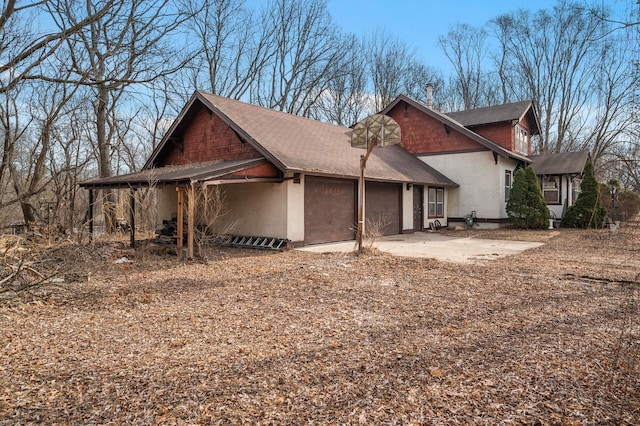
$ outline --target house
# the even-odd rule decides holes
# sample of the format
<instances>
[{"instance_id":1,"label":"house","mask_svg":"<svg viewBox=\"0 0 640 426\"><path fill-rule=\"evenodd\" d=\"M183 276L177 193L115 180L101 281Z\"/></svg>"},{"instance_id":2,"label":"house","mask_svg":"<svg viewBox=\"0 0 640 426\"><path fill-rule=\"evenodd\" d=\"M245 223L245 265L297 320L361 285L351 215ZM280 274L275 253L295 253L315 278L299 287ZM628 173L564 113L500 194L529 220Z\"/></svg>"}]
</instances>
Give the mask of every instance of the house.
<instances>
[{"instance_id":1,"label":"house","mask_svg":"<svg viewBox=\"0 0 640 426\"><path fill-rule=\"evenodd\" d=\"M357 183L360 173L360 158L364 151L350 146L351 129L280 112L201 92L195 92L139 173L84 181L81 186L93 190L104 188L132 188L152 185L156 187L159 219L181 216L184 191L193 191L197 186L218 185L225 190L229 214L235 221L234 233L244 235L269 236L291 240L292 246L354 239L357 204ZM437 188L438 197L433 206L439 217L446 218L445 190L456 187L457 183L397 145L373 150L366 167L366 219L379 221L384 235L421 230L429 225L423 209L424 195Z\"/></svg>"},{"instance_id":2,"label":"house","mask_svg":"<svg viewBox=\"0 0 640 426\"><path fill-rule=\"evenodd\" d=\"M139 173L85 181L80 185L92 191L102 188L133 188L152 186L156 188L159 220L176 217L180 228L185 203L191 247L194 222L194 192L213 184L224 190L228 212L235 222L233 234L267 236L289 240L293 246L355 239L361 150L350 145L351 129L284 113L198 91L194 93ZM543 169L542 182L557 178L575 185L581 157L530 156L531 136L537 134L539 127L534 108L530 101L444 114L401 95L380 112L393 118L401 128L400 145L374 149L365 169L366 190L365 217L378 223L382 234L391 235L465 223L487 228L498 227L507 222L506 205L515 171L534 162ZM552 198L549 191L549 202L569 203L576 198ZM552 164L570 159L570 167L556 169Z\"/></svg>"},{"instance_id":3,"label":"house","mask_svg":"<svg viewBox=\"0 0 640 426\"><path fill-rule=\"evenodd\" d=\"M402 132L402 146L409 152L456 182L458 186L448 191L447 204L448 216L446 220L449 226L466 224L470 217L476 226L487 228L500 227L508 222L506 204L515 171L530 164L531 160L527 156L530 151L530 135L538 133L539 126L531 101L521 102L448 114L438 112L405 96L399 96L382 111L398 121Z\"/></svg>"},{"instance_id":4,"label":"house","mask_svg":"<svg viewBox=\"0 0 640 426\"><path fill-rule=\"evenodd\" d=\"M582 176L585 166L590 156L588 151L581 151L577 152L572 152L549 154L529 155L534 169L539 179L544 198L548 205L552 218L558 221L563 217L567 209L574 204L579 193Z\"/></svg>"}]
</instances>

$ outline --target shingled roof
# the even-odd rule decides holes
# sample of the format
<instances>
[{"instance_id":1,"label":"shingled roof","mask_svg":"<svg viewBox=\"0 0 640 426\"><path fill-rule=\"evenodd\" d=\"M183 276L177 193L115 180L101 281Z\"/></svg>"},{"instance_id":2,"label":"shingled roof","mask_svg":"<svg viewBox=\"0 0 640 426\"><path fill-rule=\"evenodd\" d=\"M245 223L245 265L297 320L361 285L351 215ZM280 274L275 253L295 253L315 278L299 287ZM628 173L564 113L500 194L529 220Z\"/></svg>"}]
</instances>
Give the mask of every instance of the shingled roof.
<instances>
[{"instance_id":1,"label":"shingled roof","mask_svg":"<svg viewBox=\"0 0 640 426\"><path fill-rule=\"evenodd\" d=\"M539 133L539 124L534 111L532 101L528 100L513 103L509 103L495 106L472 109L462 111L446 113L446 115L466 127L472 127L480 125L490 124L511 121L517 121L528 115L530 127L530 133L534 135Z\"/></svg>"},{"instance_id":2,"label":"shingled roof","mask_svg":"<svg viewBox=\"0 0 640 426\"><path fill-rule=\"evenodd\" d=\"M481 145L496 154L506 158L510 158L529 164L531 160L524 156L508 150L496 143L474 132L466 127L461 123L447 115L434 110L404 95L400 95L384 109L379 113L386 114L400 102L404 102L412 106L421 111L425 114L437 120Z\"/></svg>"},{"instance_id":3,"label":"shingled roof","mask_svg":"<svg viewBox=\"0 0 640 426\"><path fill-rule=\"evenodd\" d=\"M146 164L144 168L153 168L154 161L178 126L180 119L198 101L222 119L244 140L251 144L268 160L284 173L293 172L339 177L358 178L360 171L360 157L365 151L350 146L351 129L281 112L266 108L198 91L193 96L183 111ZM444 186L458 185L399 146L392 146L378 149L374 149L367 163L365 175L371 180L420 183Z\"/></svg>"},{"instance_id":4,"label":"shingled roof","mask_svg":"<svg viewBox=\"0 0 640 426\"><path fill-rule=\"evenodd\" d=\"M194 181L202 181L214 179L267 163L265 158L224 161L216 161L145 169L139 172L110 177L89 179L80 183L80 187L93 188L109 187L114 188L133 188L174 184L187 184Z\"/></svg>"},{"instance_id":5,"label":"shingled roof","mask_svg":"<svg viewBox=\"0 0 640 426\"><path fill-rule=\"evenodd\" d=\"M574 174L581 174L583 171L590 154L588 151L581 151L577 152L572 152L548 154L530 155L529 157L532 162L532 167L537 175L551 175Z\"/></svg>"}]
</instances>

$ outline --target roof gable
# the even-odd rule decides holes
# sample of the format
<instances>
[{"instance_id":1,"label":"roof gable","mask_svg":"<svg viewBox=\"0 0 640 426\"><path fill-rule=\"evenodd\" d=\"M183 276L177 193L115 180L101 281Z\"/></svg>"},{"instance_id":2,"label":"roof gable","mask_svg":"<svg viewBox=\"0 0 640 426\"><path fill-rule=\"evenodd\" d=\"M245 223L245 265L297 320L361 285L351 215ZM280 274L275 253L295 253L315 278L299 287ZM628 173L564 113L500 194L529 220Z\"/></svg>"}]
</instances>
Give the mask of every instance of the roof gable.
<instances>
[{"instance_id":1,"label":"roof gable","mask_svg":"<svg viewBox=\"0 0 640 426\"><path fill-rule=\"evenodd\" d=\"M580 174L582 173L590 155L588 151L581 151L577 152L571 152L547 154L529 155L532 162L532 167L537 175L551 175L574 174Z\"/></svg>"},{"instance_id":2,"label":"roof gable","mask_svg":"<svg viewBox=\"0 0 640 426\"><path fill-rule=\"evenodd\" d=\"M539 134L539 125L537 116L532 101L528 100L513 103L509 103L495 106L479 108L455 112L446 113L446 115L466 127L468 127L505 122L520 121L527 117L530 126L529 130L531 134Z\"/></svg>"},{"instance_id":3,"label":"roof gable","mask_svg":"<svg viewBox=\"0 0 640 426\"><path fill-rule=\"evenodd\" d=\"M467 128L457 121L447 115L434 110L404 95L400 95L384 109L379 113L386 114L403 102L417 109L426 115L437 120L449 128L463 135L485 148L491 151L496 155L517 160L527 164L531 161L526 157L506 149L494 142L486 138Z\"/></svg>"},{"instance_id":4,"label":"roof gable","mask_svg":"<svg viewBox=\"0 0 640 426\"><path fill-rule=\"evenodd\" d=\"M165 145L170 143L173 133L183 127L182 120L190 116L189 110L199 101L214 114L221 118L241 139L252 146L262 155L282 172L302 172L321 175L355 178L359 176L360 156L364 151L350 146L351 129L281 112L202 92L196 92L180 114L146 164L145 168L153 167L154 162ZM454 186L456 184L399 146L393 146L374 150L367 164L366 175L368 179L406 182L411 182Z\"/></svg>"}]
</instances>

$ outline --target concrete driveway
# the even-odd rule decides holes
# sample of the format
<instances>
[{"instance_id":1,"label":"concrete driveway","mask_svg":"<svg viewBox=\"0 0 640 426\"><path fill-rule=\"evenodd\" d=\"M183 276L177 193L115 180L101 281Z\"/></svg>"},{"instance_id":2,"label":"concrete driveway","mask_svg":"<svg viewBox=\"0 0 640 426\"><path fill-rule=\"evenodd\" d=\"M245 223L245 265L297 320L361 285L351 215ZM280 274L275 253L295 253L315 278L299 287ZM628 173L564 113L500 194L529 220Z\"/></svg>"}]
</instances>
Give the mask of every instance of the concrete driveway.
<instances>
[{"instance_id":1,"label":"concrete driveway","mask_svg":"<svg viewBox=\"0 0 640 426\"><path fill-rule=\"evenodd\" d=\"M377 239L374 245L378 250L399 256L431 258L450 262L469 263L490 260L520 252L543 245L539 242L531 242L483 239L460 236L448 236L430 232L418 232L411 234L394 235ZM357 243L353 241L312 245L299 248L298 250L323 253L330 252L349 252L357 249Z\"/></svg>"}]
</instances>

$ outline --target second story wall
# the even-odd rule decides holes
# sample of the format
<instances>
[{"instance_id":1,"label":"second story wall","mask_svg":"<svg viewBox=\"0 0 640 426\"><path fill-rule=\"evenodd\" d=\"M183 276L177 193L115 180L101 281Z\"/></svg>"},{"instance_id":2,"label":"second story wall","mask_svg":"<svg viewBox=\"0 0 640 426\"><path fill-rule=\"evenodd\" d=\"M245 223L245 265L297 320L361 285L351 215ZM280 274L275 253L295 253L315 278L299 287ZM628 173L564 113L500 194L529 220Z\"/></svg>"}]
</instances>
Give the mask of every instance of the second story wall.
<instances>
[{"instance_id":1,"label":"second story wall","mask_svg":"<svg viewBox=\"0 0 640 426\"><path fill-rule=\"evenodd\" d=\"M491 141L492 141L506 149L515 152L514 129L510 122L503 122L501 123L496 123L484 125L469 127L469 129Z\"/></svg>"},{"instance_id":2,"label":"second story wall","mask_svg":"<svg viewBox=\"0 0 640 426\"><path fill-rule=\"evenodd\" d=\"M401 145L408 151L416 155L425 154L442 153L465 152L480 150L485 150L481 145L447 126L414 107L403 102L399 102L392 110L386 113L395 120L399 125L401 129Z\"/></svg>"}]
</instances>

